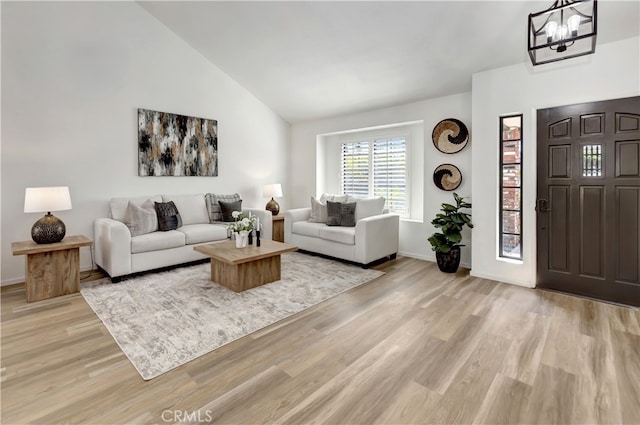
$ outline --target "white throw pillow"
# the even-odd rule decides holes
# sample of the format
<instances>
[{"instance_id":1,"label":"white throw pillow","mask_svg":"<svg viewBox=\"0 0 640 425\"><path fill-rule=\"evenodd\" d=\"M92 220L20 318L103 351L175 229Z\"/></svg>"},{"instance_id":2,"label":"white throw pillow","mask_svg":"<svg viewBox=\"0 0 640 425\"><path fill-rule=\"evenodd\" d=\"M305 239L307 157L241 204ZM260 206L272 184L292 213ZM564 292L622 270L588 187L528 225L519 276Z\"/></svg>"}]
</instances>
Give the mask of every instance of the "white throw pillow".
<instances>
[{"instance_id":1,"label":"white throw pillow","mask_svg":"<svg viewBox=\"0 0 640 425\"><path fill-rule=\"evenodd\" d=\"M347 195L338 195L323 193L320 198L320 202L326 205L326 201L339 202L344 203L349 201L351 196Z\"/></svg>"},{"instance_id":2,"label":"white throw pillow","mask_svg":"<svg viewBox=\"0 0 640 425\"><path fill-rule=\"evenodd\" d=\"M385 197L378 197L374 198L360 198L356 199L355 218L356 222L364 218L382 214L384 209L385 201Z\"/></svg>"},{"instance_id":3,"label":"white throw pillow","mask_svg":"<svg viewBox=\"0 0 640 425\"><path fill-rule=\"evenodd\" d=\"M139 206L146 202L147 200L151 200L153 202L162 202L162 195L154 195L152 196L128 197L124 197L112 198L110 202L110 218L111 218L124 223L124 219L125 215L129 202Z\"/></svg>"},{"instance_id":4,"label":"white throw pillow","mask_svg":"<svg viewBox=\"0 0 640 425\"><path fill-rule=\"evenodd\" d=\"M164 202L173 201L181 216L183 225L196 224L205 224L209 223L209 215L207 209L204 193L199 194L181 195L163 195Z\"/></svg>"},{"instance_id":5,"label":"white throw pillow","mask_svg":"<svg viewBox=\"0 0 640 425\"><path fill-rule=\"evenodd\" d=\"M137 205L130 200L125 211L124 222L129 229L132 237L154 232L158 230L158 221L153 200L149 199L141 205Z\"/></svg>"},{"instance_id":6,"label":"white throw pillow","mask_svg":"<svg viewBox=\"0 0 640 425\"><path fill-rule=\"evenodd\" d=\"M316 223L327 223L327 208L326 204L321 202L317 200L312 195L311 200L311 211L309 219L306 221Z\"/></svg>"}]
</instances>

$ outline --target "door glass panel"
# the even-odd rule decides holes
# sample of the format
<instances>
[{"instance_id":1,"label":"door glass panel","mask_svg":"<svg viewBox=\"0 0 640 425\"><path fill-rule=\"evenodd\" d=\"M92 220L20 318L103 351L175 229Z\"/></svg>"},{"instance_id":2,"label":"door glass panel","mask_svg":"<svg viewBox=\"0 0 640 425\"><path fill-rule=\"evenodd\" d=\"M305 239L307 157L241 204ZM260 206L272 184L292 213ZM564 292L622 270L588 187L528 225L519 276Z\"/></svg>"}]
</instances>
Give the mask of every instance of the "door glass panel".
<instances>
[{"instance_id":1,"label":"door glass panel","mask_svg":"<svg viewBox=\"0 0 640 425\"><path fill-rule=\"evenodd\" d=\"M501 256L506 257L521 258L521 252L520 235L508 235L504 234L502 237L502 251Z\"/></svg>"},{"instance_id":2,"label":"door glass panel","mask_svg":"<svg viewBox=\"0 0 640 425\"><path fill-rule=\"evenodd\" d=\"M603 156L601 144L594 144L590 145L582 145L582 177L602 177L602 172Z\"/></svg>"},{"instance_id":3,"label":"door glass panel","mask_svg":"<svg viewBox=\"0 0 640 425\"><path fill-rule=\"evenodd\" d=\"M503 186L508 187L520 187L520 165L504 165L502 174L503 178Z\"/></svg>"},{"instance_id":4,"label":"door glass panel","mask_svg":"<svg viewBox=\"0 0 640 425\"><path fill-rule=\"evenodd\" d=\"M502 208L508 210L520 210L520 189L516 188L503 188L502 193L503 193L502 204Z\"/></svg>"}]
</instances>

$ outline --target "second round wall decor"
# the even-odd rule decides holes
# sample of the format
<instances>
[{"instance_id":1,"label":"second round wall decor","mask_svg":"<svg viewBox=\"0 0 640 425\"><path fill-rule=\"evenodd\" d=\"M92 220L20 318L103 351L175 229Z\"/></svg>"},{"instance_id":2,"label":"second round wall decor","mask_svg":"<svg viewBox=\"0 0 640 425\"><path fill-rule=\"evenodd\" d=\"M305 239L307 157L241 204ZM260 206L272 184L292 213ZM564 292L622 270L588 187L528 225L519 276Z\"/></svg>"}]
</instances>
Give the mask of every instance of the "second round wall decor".
<instances>
[{"instance_id":1,"label":"second round wall decor","mask_svg":"<svg viewBox=\"0 0 640 425\"><path fill-rule=\"evenodd\" d=\"M452 191L458 188L462 181L462 175L459 169L455 165L451 164L441 164L434 170L433 175L433 180L435 185L440 189L446 191Z\"/></svg>"}]
</instances>

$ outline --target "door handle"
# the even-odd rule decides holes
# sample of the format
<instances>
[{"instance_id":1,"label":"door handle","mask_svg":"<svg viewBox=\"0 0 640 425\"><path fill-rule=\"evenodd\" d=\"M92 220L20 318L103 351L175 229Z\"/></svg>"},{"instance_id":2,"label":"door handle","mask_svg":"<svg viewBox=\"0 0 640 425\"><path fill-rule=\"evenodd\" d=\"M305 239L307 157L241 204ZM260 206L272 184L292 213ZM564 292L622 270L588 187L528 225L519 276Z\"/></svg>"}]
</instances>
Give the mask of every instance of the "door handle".
<instances>
[{"instance_id":1,"label":"door handle","mask_svg":"<svg viewBox=\"0 0 640 425\"><path fill-rule=\"evenodd\" d=\"M544 199L538 199L536 205L536 211L542 213L543 213L551 211L551 208L549 208L549 204L548 200Z\"/></svg>"}]
</instances>

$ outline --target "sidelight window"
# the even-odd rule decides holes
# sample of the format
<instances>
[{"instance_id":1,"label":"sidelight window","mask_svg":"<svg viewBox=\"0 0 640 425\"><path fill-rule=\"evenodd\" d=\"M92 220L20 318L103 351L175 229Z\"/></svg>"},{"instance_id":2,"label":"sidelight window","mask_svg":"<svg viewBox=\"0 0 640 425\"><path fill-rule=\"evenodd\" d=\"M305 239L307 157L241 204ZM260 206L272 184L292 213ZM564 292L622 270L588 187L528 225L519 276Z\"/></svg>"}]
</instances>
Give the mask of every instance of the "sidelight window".
<instances>
[{"instance_id":1,"label":"sidelight window","mask_svg":"<svg viewBox=\"0 0 640 425\"><path fill-rule=\"evenodd\" d=\"M500 208L499 233L499 253L500 257L522 260L522 114L518 115L500 117L500 186L499 190Z\"/></svg>"}]
</instances>

